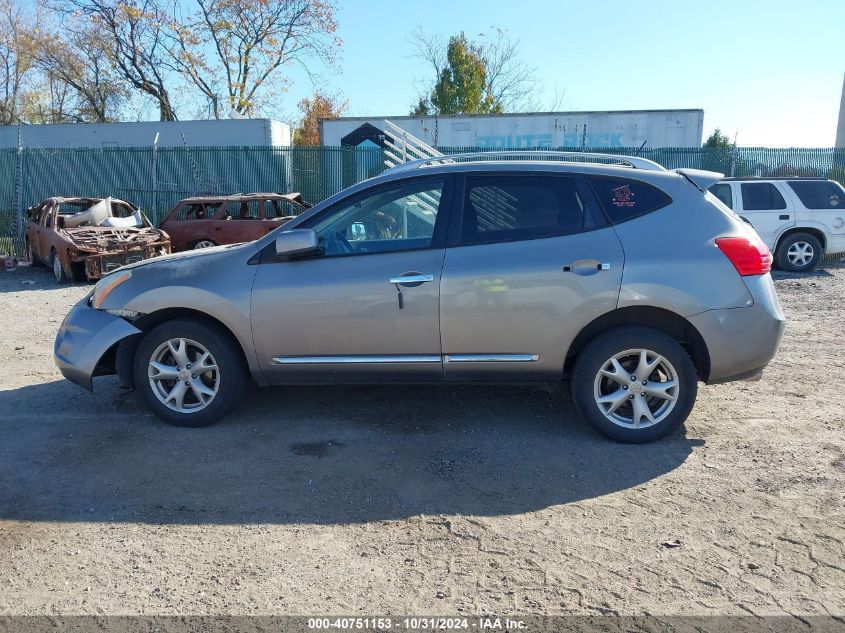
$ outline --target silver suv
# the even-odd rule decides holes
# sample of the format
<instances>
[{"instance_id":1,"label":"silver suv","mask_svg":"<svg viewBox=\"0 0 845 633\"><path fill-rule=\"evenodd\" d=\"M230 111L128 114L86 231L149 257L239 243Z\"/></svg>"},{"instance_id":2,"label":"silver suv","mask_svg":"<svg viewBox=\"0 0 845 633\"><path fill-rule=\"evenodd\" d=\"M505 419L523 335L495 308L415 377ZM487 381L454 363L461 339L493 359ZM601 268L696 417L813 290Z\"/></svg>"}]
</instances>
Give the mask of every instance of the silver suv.
<instances>
[{"instance_id":1,"label":"silver suv","mask_svg":"<svg viewBox=\"0 0 845 633\"><path fill-rule=\"evenodd\" d=\"M55 360L65 377L91 390L93 376L116 373L167 423L199 427L217 420L241 400L251 378L260 385L305 383L570 381L579 413L605 436L630 443L659 439L683 423L696 400L697 384L756 378L775 353L785 325L770 275L771 254L752 229L706 189L723 175L693 170L669 171L646 159L592 154L534 153L512 156L504 153L454 156L406 163L339 193L255 242L177 254L126 266L102 279L85 299L72 308L56 337Z\"/></svg>"}]
</instances>

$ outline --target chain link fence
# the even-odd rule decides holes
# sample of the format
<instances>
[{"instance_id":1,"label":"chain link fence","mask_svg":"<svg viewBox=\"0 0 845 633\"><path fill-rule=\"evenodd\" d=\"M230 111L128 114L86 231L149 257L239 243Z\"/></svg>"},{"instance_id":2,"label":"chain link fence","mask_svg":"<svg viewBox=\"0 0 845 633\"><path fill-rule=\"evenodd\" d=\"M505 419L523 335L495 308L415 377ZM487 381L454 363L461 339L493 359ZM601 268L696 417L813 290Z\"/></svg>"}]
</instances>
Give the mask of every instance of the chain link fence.
<instances>
[{"instance_id":1,"label":"chain link fence","mask_svg":"<svg viewBox=\"0 0 845 633\"><path fill-rule=\"evenodd\" d=\"M159 149L147 148L29 148L0 150L0 255L24 255L23 232L26 209L50 196L118 197L140 206L154 222L159 222L179 199L192 195L258 192L301 192L305 200L315 204L351 185L379 174L384 170L384 155L380 148L324 147L176 147ZM793 175L831 178L845 184L845 148L735 148L731 149L677 148L592 148L588 151L628 155L638 154L670 168L686 167L706 169L739 176L752 175L762 176ZM489 151L482 148L440 148L446 154ZM581 148L535 148L543 150L585 151Z\"/></svg>"}]
</instances>

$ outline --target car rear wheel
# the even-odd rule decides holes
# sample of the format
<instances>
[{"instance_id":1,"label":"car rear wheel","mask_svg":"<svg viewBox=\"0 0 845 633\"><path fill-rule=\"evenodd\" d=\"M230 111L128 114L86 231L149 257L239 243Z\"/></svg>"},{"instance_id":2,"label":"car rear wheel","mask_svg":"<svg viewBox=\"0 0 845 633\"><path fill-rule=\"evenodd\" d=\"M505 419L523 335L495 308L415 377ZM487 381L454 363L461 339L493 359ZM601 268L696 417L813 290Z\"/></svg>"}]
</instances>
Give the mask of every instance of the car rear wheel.
<instances>
[{"instance_id":1,"label":"car rear wheel","mask_svg":"<svg viewBox=\"0 0 845 633\"><path fill-rule=\"evenodd\" d=\"M197 249L208 248L213 247L218 245L211 240L205 240L199 240L193 244L192 249L196 250Z\"/></svg>"},{"instance_id":2,"label":"car rear wheel","mask_svg":"<svg viewBox=\"0 0 845 633\"><path fill-rule=\"evenodd\" d=\"M697 377L695 368L688 354L675 340L658 331L647 328L632 327L613 330L601 335L586 346L578 356L572 378L572 395L579 412L599 432L614 440L630 443L644 443L662 438L680 426L688 417L697 396Z\"/></svg>"},{"instance_id":3,"label":"car rear wheel","mask_svg":"<svg viewBox=\"0 0 845 633\"><path fill-rule=\"evenodd\" d=\"M134 367L135 389L160 419L174 426L199 427L211 424L231 410L242 397L247 385L246 368L240 353L231 337L219 328L202 321L190 319L167 321L154 328L142 340L136 352Z\"/></svg>"},{"instance_id":4,"label":"car rear wheel","mask_svg":"<svg viewBox=\"0 0 845 633\"><path fill-rule=\"evenodd\" d=\"M69 281L69 279L65 272L60 260L55 250L53 250L51 254L51 266L54 277L57 283L65 283Z\"/></svg>"},{"instance_id":5,"label":"car rear wheel","mask_svg":"<svg viewBox=\"0 0 845 633\"><path fill-rule=\"evenodd\" d=\"M27 239L26 244L27 257L29 261L31 266L41 266L42 264L41 260L37 257L30 241Z\"/></svg>"},{"instance_id":6,"label":"car rear wheel","mask_svg":"<svg viewBox=\"0 0 845 633\"><path fill-rule=\"evenodd\" d=\"M823 247L818 238L808 233L795 233L783 239L777 248L776 254L778 266L783 270L793 272L806 272L815 268L823 255Z\"/></svg>"}]
</instances>

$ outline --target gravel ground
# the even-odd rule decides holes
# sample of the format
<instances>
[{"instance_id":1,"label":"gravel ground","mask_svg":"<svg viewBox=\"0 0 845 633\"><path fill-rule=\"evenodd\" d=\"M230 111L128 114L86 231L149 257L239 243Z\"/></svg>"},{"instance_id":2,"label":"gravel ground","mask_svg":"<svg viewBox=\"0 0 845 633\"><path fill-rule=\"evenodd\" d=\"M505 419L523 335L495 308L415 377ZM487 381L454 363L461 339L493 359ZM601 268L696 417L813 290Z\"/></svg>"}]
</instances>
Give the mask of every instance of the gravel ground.
<instances>
[{"instance_id":1,"label":"gravel ground","mask_svg":"<svg viewBox=\"0 0 845 633\"><path fill-rule=\"evenodd\" d=\"M0 614L538 614L845 614L845 450L843 394L845 379L845 265L831 264L811 275L778 275L777 286L789 322L783 346L761 381L703 388L685 431L650 446L623 446L601 439L576 417L566 392L530 387L343 387L255 389L240 412L205 430L169 428L152 417L112 377L97 379L94 396L61 379L51 360L53 336L67 309L86 292L86 285L58 287L44 270L0 271Z\"/></svg>"}]
</instances>

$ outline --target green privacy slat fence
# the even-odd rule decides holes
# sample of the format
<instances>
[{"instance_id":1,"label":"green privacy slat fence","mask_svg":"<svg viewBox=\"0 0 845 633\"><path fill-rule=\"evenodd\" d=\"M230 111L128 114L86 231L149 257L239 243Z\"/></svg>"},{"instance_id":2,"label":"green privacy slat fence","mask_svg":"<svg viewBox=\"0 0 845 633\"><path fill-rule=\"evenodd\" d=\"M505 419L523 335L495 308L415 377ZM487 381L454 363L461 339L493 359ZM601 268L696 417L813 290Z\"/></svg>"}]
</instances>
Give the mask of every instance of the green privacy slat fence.
<instances>
[{"instance_id":1,"label":"green privacy slat fence","mask_svg":"<svg viewBox=\"0 0 845 633\"><path fill-rule=\"evenodd\" d=\"M379 148L322 147L180 147L159 149L154 153L152 148L52 149L32 148L0 150L0 254L23 254L23 237L16 229L16 186L20 185L21 211L49 196L115 196L140 205L157 223L179 199L192 195L264 191L300 191L308 202L316 203L351 185L384 171L384 155ZM645 148L638 154L670 168L685 167L707 169L740 176L800 175L833 178L845 185L845 148L743 148L720 150L696 148ZM637 148L590 148L591 152L630 155L637 153ZM440 148L446 154L489 151L481 148ZM535 148L545 150L585 151L581 148ZM16 177L18 160L20 164L20 183Z\"/></svg>"}]
</instances>

